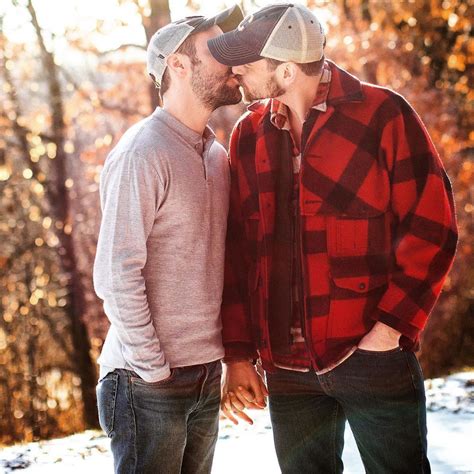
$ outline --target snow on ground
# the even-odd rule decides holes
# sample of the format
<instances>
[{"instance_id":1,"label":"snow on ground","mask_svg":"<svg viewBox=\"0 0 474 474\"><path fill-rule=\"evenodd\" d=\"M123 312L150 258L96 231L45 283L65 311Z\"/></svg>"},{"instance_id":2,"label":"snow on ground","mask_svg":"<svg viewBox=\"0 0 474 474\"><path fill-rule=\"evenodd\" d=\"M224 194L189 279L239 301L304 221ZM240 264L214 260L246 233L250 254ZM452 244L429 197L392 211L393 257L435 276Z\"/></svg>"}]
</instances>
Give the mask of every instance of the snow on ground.
<instances>
[{"instance_id":1,"label":"snow on ground","mask_svg":"<svg viewBox=\"0 0 474 474\"><path fill-rule=\"evenodd\" d=\"M466 372L453 375L445 379L434 379L426 381L428 415L428 432L429 454L433 473L449 474L474 473L474 372ZM109 448L109 439L99 431L87 431L69 437L8 447L0 450L0 473L10 473L21 470L27 474L81 474L85 472L91 474L113 472L113 463ZM226 420L222 420L214 461L213 474L276 474L280 472L274 450L272 434L268 411L251 412L255 422L252 427L242 423L236 427ZM364 472L353 436L348 426L346 432L346 443L343 457L346 474L358 474Z\"/></svg>"}]
</instances>

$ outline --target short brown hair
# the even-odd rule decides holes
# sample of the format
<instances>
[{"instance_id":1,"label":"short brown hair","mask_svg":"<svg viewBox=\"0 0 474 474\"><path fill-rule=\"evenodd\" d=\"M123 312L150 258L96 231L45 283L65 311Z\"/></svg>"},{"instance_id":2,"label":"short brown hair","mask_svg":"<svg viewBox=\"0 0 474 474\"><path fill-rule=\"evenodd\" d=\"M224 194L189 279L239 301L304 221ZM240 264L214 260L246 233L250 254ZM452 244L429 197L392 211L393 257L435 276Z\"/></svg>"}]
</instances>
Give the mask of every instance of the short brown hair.
<instances>
[{"instance_id":1,"label":"short brown hair","mask_svg":"<svg viewBox=\"0 0 474 474\"><path fill-rule=\"evenodd\" d=\"M295 63L305 75L310 76L316 76L320 74L325 60L324 54L320 60L308 63ZM284 63L284 61L269 58L265 58L267 63L271 70L275 70L279 65Z\"/></svg>"},{"instance_id":2,"label":"short brown hair","mask_svg":"<svg viewBox=\"0 0 474 474\"><path fill-rule=\"evenodd\" d=\"M199 61L197 57L195 42L195 35L190 35L180 46L175 52L176 53L183 54L189 57L193 65L196 65ZM161 83L160 88L160 95L162 98L164 94L168 89L171 82L171 78L169 74L167 67L163 74Z\"/></svg>"}]
</instances>

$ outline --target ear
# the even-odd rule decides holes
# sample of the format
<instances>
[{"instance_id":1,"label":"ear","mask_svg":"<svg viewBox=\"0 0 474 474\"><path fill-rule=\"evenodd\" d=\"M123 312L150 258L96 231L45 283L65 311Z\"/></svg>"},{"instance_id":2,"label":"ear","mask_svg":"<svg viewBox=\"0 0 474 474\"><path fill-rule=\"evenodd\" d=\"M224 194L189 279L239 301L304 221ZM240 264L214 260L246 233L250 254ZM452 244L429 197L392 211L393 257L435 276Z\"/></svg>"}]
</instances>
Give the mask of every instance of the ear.
<instances>
[{"instance_id":1,"label":"ear","mask_svg":"<svg viewBox=\"0 0 474 474\"><path fill-rule=\"evenodd\" d=\"M295 63L290 62L286 62L279 65L276 70L276 74L278 79L281 84L285 84L287 86L293 83L296 78L297 72L297 67Z\"/></svg>"},{"instance_id":2,"label":"ear","mask_svg":"<svg viewBox=\"0 0 474 474\"><path fill-rule=\"evenodd\" d=\"M167 66L171 74L179 77L183 77L186 75L188 67L186 61L187 57L184 55L175 53L168 56L166 62L167 62Z\"/></svg>"},{"instance_id":3,"label":"ear","mask_svg":"<svg viewBox=\"0 0 474 474\"><path fill-rule=\"evenodd\" d=\"M292 62L288 62L281 65L282 69L282 78L284 82L290 83L294 81L296 77L298 68L296 64Z\"/></svg>"}]
</instances>

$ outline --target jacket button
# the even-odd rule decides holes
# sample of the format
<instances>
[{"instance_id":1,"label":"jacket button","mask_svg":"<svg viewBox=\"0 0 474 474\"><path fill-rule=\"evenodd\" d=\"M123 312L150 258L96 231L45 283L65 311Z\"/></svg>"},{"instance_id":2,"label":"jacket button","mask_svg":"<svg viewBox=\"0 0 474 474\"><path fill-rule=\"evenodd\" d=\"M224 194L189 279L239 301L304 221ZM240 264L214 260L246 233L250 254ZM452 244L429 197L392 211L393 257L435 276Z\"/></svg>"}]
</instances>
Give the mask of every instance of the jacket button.
<instances>
[{"instance_id":1,"label":"jacket button","mask_svg":"<svg viewBox=\"0 0 474 474\"><path fill-rule=\"evenodd\" d=\"M364 290L366 288L366 284L362 282L362 283L359 284L359 288L360 290Z\"/></svg>"}]
</instances>

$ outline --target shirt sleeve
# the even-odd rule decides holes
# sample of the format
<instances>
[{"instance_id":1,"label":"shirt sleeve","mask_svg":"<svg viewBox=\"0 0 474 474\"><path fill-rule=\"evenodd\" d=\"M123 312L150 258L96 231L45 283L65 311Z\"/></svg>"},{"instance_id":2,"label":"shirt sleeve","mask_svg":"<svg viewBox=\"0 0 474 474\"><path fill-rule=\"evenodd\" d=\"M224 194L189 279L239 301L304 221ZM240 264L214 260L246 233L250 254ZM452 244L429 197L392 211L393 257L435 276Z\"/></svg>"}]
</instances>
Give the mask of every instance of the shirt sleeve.
<instances>
[{"instance_id":1,"label":"shirt sleeve","mask_svg":"<svg viewBox=\"0 0 474 474\"><path fill-rule=\"evenodd\" d=\"M167 378L170 374L170 367L161 348L159 339L153 324L147 297L143 271L147 258L147 241L152 229L163 189L159 176L151 164L142 156L130 153L112 156L107 160L101 175L100 192L102 218L93 273L94 287L97 294L104 302L104 310L115 330L120 341L124 358L134 371L147 382L154 382Z\"/></svg>"},{"instance_id":2,"label":"shirt sleeve","mask_svg":"<svg viewBox=\"0 0 474 474\"><path fill-rule=\"evenodd\" d=\"M395 259L388 288L380 302L376 319L396 329L411 341L416 341L439 295L454 258L457 240L457 230L453 195L450 182L439 156L420 118L407 102L398 96L400 110L385 128L382 140L382 146L392 177L391 202L392 210L396 218L394 241L394 255Z\"/></svg>"},{"instance_id":3,"label":"shirt sleeve","mask_svg":"<svg viewBox=\"0 0 474 474\"><path fill-rule=\"evenodd\" d=\"M223 300L221 310L223 343L225 348L225 362L246 359L253 360L258 357L251 329L251 318L249 308L247 283L249 267L249 256L247 250L245 230L242 215L242 198L239 185L239 161L241 157L239 152L240 124L232 132L230 142L230 169L231 179L229 209L226 242Z\"/></svg>"}]
</instances>

